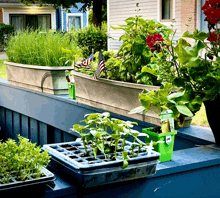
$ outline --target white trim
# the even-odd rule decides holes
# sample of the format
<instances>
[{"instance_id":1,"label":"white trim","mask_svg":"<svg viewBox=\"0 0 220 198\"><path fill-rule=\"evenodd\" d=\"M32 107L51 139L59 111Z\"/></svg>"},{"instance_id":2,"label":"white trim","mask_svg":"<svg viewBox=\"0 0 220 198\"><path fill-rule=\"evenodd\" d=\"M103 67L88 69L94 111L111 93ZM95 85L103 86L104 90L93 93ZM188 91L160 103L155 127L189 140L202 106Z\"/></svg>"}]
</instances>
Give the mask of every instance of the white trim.
<instances>
[{"instance_id":1,"label":"white trim","mask_svg":"<svg viewBox=\"0 0 220 198\"><path fill-rule=\"evenodd\" d=\"M196 25L196 29L201 30L201 13L202 15L201 8L201 0L197 0L197 10Z\"/></svg>"},{"instance_id":2,"label":"white trim","mask_svg":"<svg viewBox=\"0 0 220 198\"><path fill-rule=\"evenodd\" d=\"M109 16L109 0L107 0L107 33L109 37L110 30L110 26L109 23L110 25ZM107 43L107 51L111 50L110 49L110 39L108 36Z\"/></svg>"},{"instance_id":3,"label":"white trim","mask_svg":"<svg viewBox=\"0 0 220 198\"><path fill-rule=\"evenodd\" d=\"M168 25L170 25L174 22L170 21L165 21L161 20L161 13L162 15L161 11L162 7L161 9L161 1L163 0L157 0L157 10L158 8L157 16L157 20L158 22ZM176 15L175 10L176 3L175 0L171 0L172 2L171 1L172 7L172 15L170 20L175 19L175 13Z\"/></svg>"},{"instance_id":4,"label":"white trim","mask_svg":"<svg viewBox=\"0 0 220 198\"><path fill-rule=\"evenodd\" d=\"M68 16L80 16L81 18L81 29L83 26L83 13L67 13L66 16L66 28L68 32Z\"/></svg>"},{"instance_id":5,"label":"white trim","mask_svg":"<svg viewBox=\"0 0 220 198\"><path fill-rule=\"evenodd\" d=\"M9 17L10 14L50 14L51 16L51 29L55 29L56 31L56 10L52 7L41 7L37 6L34 10L32 9L31 11L32 6L22 6L22 8L14 9L16 8L9 7L5 7L3 10L3 23L8 24L10 24ZM35 13L32 13L33 12Z\"/></svg>"}]
</instances>

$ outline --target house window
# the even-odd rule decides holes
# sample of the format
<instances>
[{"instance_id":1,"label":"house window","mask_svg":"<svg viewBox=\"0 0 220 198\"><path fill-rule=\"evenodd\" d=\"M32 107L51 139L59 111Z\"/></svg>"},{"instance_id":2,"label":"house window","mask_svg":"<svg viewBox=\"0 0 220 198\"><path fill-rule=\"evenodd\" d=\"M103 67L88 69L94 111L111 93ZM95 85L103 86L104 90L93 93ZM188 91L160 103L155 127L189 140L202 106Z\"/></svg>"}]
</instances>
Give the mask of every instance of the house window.
<instances>
[{"instance_id":1,"label":"house window","mask_svg":"<svg viewBox=\"0 0 220 198\"><path fill-rule=\"evenodd\" d=\"M17 14L11 14L9 15L10 19L10 24L14 26L16 32L18 30L23 30L28 27L33 29L34 30L41 28L45 30L46 29L50 29L51 27L51 15L49 14L39 15L35 15Z\"/></svg>"},{"instance_id":2,"label":"house window","mask_svg":"<svg viewBox=\"0 0 220 198\"><path fill-rule=\"evenodd\" d=\"M68 13L67 16L67 31L71 29L72 27L76 27L74 28L78 29L83 27L83 19L82 14L70 13Z\"/></svg>"},{"instance_id":3,"label":"house window","mask_svg":"<svg viewBox=\"0 0 220 198\"><path fill-rule=\"evenodd\" d=\"M165 21L169 21L172 20L172 0L161 0L161 20Z\"/></svg>"}]
</instances>

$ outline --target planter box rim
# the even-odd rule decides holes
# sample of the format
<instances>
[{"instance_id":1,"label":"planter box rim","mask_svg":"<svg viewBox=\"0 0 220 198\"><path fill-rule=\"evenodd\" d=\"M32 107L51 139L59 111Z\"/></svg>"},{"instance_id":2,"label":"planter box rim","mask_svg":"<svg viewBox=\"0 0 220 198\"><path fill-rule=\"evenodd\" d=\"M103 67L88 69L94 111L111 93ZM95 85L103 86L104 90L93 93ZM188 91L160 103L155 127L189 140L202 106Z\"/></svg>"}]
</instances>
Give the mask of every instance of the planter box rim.
<instances>
[{"instance_id":1,"label":"planter box rim","mask_svg":"<svg viewBox=\"0 0 220 198\"><path fill-rule=\"evenodd\" d=\"M24 64L11 62L7 61L4 61L4 64L6 64L17 67L29 68L41 70L52 70L50 71L57 70L55 71L60 70L71 70L75 68L72 66L56 66L52 67L50 66L46 66L30 65Z\"/></svg>"},{"instance_id":2,"label":"planter box rim","mask_svg":"<svg viewBox=\"0 0 220 198\"><path fill-rule=\"evenodd\" d=\"M132 83L128 82L113 80L102 78L100 78L94 79L94 77L90 75L79 72L72 70L71 73L72 75L88 79L96 81L100 81L100 83L104 83L108 84L117 85L125 87L140 89L145 89L150 88L158 90L160 86L147 85L143 84Z\"/></svg>"}]
</instances>

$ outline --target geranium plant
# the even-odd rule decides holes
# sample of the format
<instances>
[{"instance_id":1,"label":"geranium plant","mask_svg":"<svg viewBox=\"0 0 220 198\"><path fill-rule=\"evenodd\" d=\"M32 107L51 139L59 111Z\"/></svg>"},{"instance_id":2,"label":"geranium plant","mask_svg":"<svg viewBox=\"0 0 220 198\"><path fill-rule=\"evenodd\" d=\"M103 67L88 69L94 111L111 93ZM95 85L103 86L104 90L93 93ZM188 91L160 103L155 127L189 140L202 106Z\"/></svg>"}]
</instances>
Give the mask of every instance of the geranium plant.
<instances>
[{"instance_id":1,"label":"geranium plant","mask_svg":"<svg viewBox=\"0 0 220 198\"><path fill-rule=\"evenodd\" d=\"M208 32L200 31L196 30L192 33L188 32L183 33L183 37L191 38L195 41L192 45L184 39L182 38L178 40L175 46L171 42L169 48L161 45L160 53L152 58L152 63L160 67L159 76L165 80L172 83L176 86L184 89L188 97L189 104L188 107L195 114L200 108L203 101L207 110L211 106L217 106L213 109L218 109L220 105L217 101L219 101L220 85L220 58L219 54L220 50L220 30L219 25L220 19L219 15L220 11L220 4L219 0L207 0L205 4L202 8L206 16L205 20L208 22ZM215 137L217 143L219 144L220 138L216 135L214 131L218 132L217 120L214 122L214 115L207 115L208 120ZM165 55L167 52L169 55Z\"/></svg>"}]
</instances>

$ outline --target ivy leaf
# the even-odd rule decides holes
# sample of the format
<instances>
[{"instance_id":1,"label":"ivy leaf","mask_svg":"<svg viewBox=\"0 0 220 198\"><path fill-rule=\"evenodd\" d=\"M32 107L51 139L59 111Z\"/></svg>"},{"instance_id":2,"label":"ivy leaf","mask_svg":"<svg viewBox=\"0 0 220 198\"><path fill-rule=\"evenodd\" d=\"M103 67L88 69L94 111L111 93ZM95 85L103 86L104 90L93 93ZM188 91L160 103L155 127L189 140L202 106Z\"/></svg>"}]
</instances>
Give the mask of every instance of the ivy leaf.
<instances>
[{"instance_id":1,"label":"ivy leaf","mask_svg":"<svg viewBox=\"0 0 220 198\"><path fill-rule=\"evenodd\" d=\"M152 69L148 68L150 67L144 66L141 71L143 73L144 72L152 74L152 75L157 76L156 74L156 70Z\"/></svg>"},{"instance_id":2,"label":"ivy leaf","mask_svg":"<svg viewBox=\"0 0 220 198\"><path fill-rule=\"evenodd\" d=\"M145 109L145 108L146 107L140 106L136 108L131 110L128 114L131 114L143 112Z\"/></svg>"}]
</instances>

